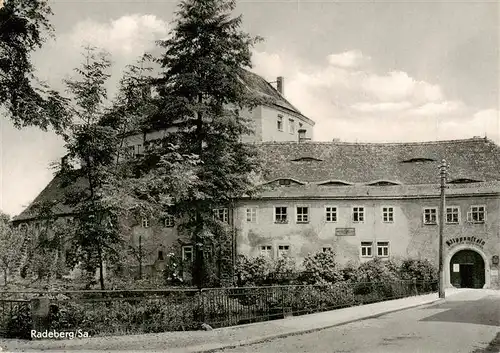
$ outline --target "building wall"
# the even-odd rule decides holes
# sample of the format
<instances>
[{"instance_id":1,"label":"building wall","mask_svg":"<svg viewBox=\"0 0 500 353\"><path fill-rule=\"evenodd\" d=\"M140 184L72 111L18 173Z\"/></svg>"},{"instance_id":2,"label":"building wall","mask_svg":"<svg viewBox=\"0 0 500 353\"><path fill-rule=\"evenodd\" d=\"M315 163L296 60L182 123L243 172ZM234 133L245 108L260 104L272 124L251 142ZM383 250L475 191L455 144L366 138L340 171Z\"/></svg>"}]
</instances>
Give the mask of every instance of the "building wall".
<instances>
[{"instance_id":1,"label":"building wall","mask_svg":"<svg viewBox=\"0 0 500 353\"><path fill-rule=\"evenodd\" d=\"M240 202L235 213L235 225L237 233L237 253L252 256L258 256L262 245L272 246L273 256L277 256L278 245L289 245L291 254L300 263L307 254L322 251L323 247L332 247L340 263L351 261L361 262L369 260L374 257L361 257L361 241L380 242L389 242L389 256L394 257L407 257L428 259L438 265L438 241L439 225L426 225L423 221L423 209L427 207L439 207L439 198L432 199L393 200L352 200L268 201ZM470 245L470 248L482 251L489 262L487 265L493 270L498 269L498 265L493 265L492 256L500 254L500 197L449 197L447 206L458 206L460 210L460 224L444 224L444 257L452 253L458 244L447 246L446 240L463 238L462 243L467 242L467 238L473 237L484 240L484 245ZM466 221L467 211L471 205L486 205L487 216L485 224L473 224ZM274 206L288 206L288 224L274 224ZM296 223L296 206L309 207L309 223L303 224ZM357 223L352 221L352 209L356 206L365 206L365 221ZM325 206L337 206L337 222L326 223ZM382 207L394 207L394 223L384 223L382 219ZM246 210L249 206L257 208L257 223L246 222ZM336 236L335 228L355 228L355 235ZM497 276L491 274L491 286L500 286ZM375 257L377 249L374 245L372 252Z\"/></svg>"},{"instance_id":2,"label":"building wall","mask_svg":"<svg viewBox=\"0 0 500 353\"><path fill-rule=\"evenodd\" d=\"M262 132L263 134L262 125L263 127L262 120L262 106L258 106L251 110L247 109L240 111L240 115L251 120L250 124L252 129L254 130L254 134L250 135L246 135L242 136L242 142L246 143L257 142L262 141Z\"/></svg>"},{"instance_id":3,"label":"building wall","mask_svg":"<svg viewBox=\"0 0 500 353\"><path fill-rule=\"evenodd\" d=\"M261 106L262 136L262 141L298 141L298 129L306 129L306 137L313 139L313 125L296 115L280 109L265 106ZM279 131L277 125L278 115L283 116L283 131ZM295 127L293 135L289 131L289 119L293 119L295 123ZM304 126L298 127L300 122Z\"/></svg>"}]
</instances>

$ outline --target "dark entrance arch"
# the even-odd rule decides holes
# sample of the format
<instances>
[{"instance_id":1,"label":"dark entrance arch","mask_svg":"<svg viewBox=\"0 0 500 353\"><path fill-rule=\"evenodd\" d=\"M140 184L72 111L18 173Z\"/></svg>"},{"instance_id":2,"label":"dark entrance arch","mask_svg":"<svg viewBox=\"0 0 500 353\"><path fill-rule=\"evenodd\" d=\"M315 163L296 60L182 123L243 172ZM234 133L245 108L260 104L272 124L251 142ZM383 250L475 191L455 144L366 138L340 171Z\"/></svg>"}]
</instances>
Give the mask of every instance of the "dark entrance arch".
<instances>
[{"instance_id":1,"label":"dark entrance arch","mask_svg":"<svg viewBox=\"0 0 500 353\"><path fill-rule=\"evenodd\" d=\"M462 250L454 254L450 262L450 279L453 286L457 288L483 288L485 281L485 265L482 256L474 250Z\"/></svg>"}]
</instances>

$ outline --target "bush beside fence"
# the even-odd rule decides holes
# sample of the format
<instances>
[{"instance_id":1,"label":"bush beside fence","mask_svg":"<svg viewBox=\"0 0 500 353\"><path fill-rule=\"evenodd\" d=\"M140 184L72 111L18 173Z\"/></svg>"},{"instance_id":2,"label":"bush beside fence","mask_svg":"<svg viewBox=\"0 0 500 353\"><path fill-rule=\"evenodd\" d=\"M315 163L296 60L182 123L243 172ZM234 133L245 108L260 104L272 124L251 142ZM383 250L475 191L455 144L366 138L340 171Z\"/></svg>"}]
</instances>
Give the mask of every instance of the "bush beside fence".
<instances>
[{"instance_id":1,"label":"bush beside fence","mask_svg":"<svg viewBox=\"0 0 500 353\"><path fill-rule=\"evenodd\" d=\"M214 328L283 318L290 315L302 315L345 307L435 292L437 288L437 282L411 281L395 281L393 282L377 282L357 283L341 282L333 284L272 286L204 289L199 290L151 291L81 291L49 293L45 292L8 293L8 299L3 299L1 317L2 336L10 338L28 338L32 325L30 307L30 299L42 296L48 297L51 303L48 321L50 330L63 331L83 330L93 336L165 332L200 329L201 323L208 323Z\"/></svg>"}]
</instances>

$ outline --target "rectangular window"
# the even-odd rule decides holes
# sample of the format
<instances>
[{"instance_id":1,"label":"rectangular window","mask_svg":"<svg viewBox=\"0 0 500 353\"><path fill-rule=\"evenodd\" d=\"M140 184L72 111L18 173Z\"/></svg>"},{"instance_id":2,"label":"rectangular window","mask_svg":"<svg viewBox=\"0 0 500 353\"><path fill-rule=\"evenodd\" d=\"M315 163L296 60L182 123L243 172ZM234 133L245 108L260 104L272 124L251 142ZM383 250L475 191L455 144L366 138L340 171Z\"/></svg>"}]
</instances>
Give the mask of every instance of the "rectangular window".
<instances>
[{"instance_id":1,"label":"rectangular window","mask_svg":"<svg viewBox=\"0 0 500 353\"><path fill-rule=\"evenodd\" d=\"M192 262L194 257L193 251L193 247L192 245L182 246L182 260L188 262Z\"/></svg>"},{"instance_id":2,"label":"rectangular window","mask_svg":"<svg viewBox=\"0 0 500 353\"><path fill-rule=\"evenodd\" d=\"M308 213L308 207L298 207L296 208L297 212L296 216L297 220L296 219L297 223L307 223L309 222Z\"/></svg>"},{"instance_id":3,"label":"rectangular window","mask_svg":"<svg viewBox=\"0 0 500 353\"><path fill-rule=\"evenodd\" d=\"M247 208L246 211L246 221L249 223L256 223L257 221L257 209L255 208Z\"/></svg>"},{"instance_id":4,"label":"rectangular window","mask_svg":"<svg viewBox=\"0 0 500 353\"><path fill-rule=\"evenodd\" d=\"M175 223L175 218L171 215L167 215L164 220L164 226L168 228L174 227Z\"/></svg>"},{"instance_id":5,"label":"rectangular window","mask_svg":"<svg viewBox=\"0 0 500 353\"><path fill-rule=\"evenodd\" d=\"M383 207L382 212L383 210L383 222L386 223L390 223L394 222L394 208L392 207Z\"/></svg>"},{"instance_id":6,"label":"rectangular window","mask_svg":"<svg viewBox=\"0 0 500 353\"><path fill-rule=\"evenodd\" d=\"M283 131L283 116L279 115L278 114L277 121L277 127L278 131Z\"/></svg>"},{"instance_id":7,"label":"rectangular window","mask_svg":"<svg viewBox=\"0 0 500 353\"><path fill-rule=\"evenodd\" d=\"M164 261L164 256L163 251L159 250L158 253L158 261Z\"/></svg>"},{"instance_id":8,"label":"rectangular window","mask_svg":"<svg viewBox=\"0 0 500 353\"><path fill-rule=\"evenodd\" d=\"M382 257L388 257L389 255L389 242L377 242L377 256Z\"/></svg>"},{"instance_id":9,"label":"rectangular window","mask_svg":"<svg viewBox=\"0 0 500 353\"><path fill-rule=\"evenodd\" d=\"M214 214L214 219L224 223L228 223L228 209L226 208L221 208L219 209L215 209L213 210Z\"/></svg>"},{"instance_id":10,"label":"rectangular window","mask_svg":"<svg viewBox=\"0 0 500 353\"><path fill-rule=\"evenodd\" d=\"M143 150L143 146L142 144L138 144L137 146L136 144L136 155L138 155L142 154Z\"/></svg>"},{"instance_id":11,"label":"rectangular window","mask_svg":"<svg viewBox=\"0 0 500 353\"><path fill-rule=\"evenodd\" d=\"M287 207L275 207L275 223L288 223L287 214Z\"/></svg>"},{"instance_id":12,"label":"rectangular window","mask_svg":"<svg viewBox=\"0 0 500 353\"><path fill-rule=\"evenodd\" d=\"M353 222L364 222L364 207L353 207Z\"/></svg>"},{"instance_id":13,"label":"rectangular window","mask_svg":"<svg viewBox=\"0 0 500 353\"><path fill-rule=\"evenodd\" d=\"M143 218L142 221L142 227L144 228L148 228L149 226L149 219L147 218Z\"/></svg>"},{"instance_id":14,"label":"rectangular window","mask_svg":"<svg viewBox=\"0 0 500 353\"><path fill-rule=\"evenodd\" d=\"M337 207L331 206L326 206L325 211L326 209L326 222L337 222Z\"/></svg>"},{"instance_id":15,"label":"rectangular window","mask_svg":"<svg viewBox=\"0 0 500 353\"><path fill-rule=\"evenodd\" d=\"M424 224L429 225L433 225L437 224L437 209L435 208L425 208L424 211L423 218Z\"/></svg>"},{"instance_id":16,"label":"rectangular window","mask_svg":"<svg viewBox=\"0 0 500 353\"><path fill-rule=\"evenodd\" d=\"M285 257L289 256L290 252L290 246L288 245L279 245L278 248L278 257Z\"/></svg>"},{"instance_id":17,"label":"rectangular window","mask_svg":"<svg viewBox=\"0 0 500 353\"><path fill-rule=\"evenodd\" d=\"M260 247L260 255L265 257L272 258L272 246L268 245L265 245Z\"/></svg>"},{"instance_id":18,"label":"rectangular window","mask_svg":"<svg viewBox=\"0 0 500 353\"><path fill-rule=\"evenodd\" d=\"M364 257L372 257L372 242L361 242L361 256Z\"/></svg>"},{"instance_id":19,"label":"rectangular window","mask_svg":"<svg viewBox=\"0 0 500 353\"><path fill-rule=\"evenodd\" d=\"M474 223L484 223L486 218L486 211L485 206L471 206L467 216L468 221Z\"/></svg>"},{"instance_id":20,"label":"rectangular window","mask_svg":"<svg viewBox=\"0 0 500 353\"><path fill-rule=\"evenodd\" d=\"M459 222L459 207L452 206L450 207L446 207L446 223L449 224L458 224Z\"/></svg>"},{"instance_id":21,"label":"rectangular window","mask_svg":"<svg viewBox=\"0 0 500 353\"><path fill-rule=\"evenodd\" d=\"M294 119L289 119L289 132L290 134L294 134L295 132L295 123Z\"/></svg>"}]
</instances>

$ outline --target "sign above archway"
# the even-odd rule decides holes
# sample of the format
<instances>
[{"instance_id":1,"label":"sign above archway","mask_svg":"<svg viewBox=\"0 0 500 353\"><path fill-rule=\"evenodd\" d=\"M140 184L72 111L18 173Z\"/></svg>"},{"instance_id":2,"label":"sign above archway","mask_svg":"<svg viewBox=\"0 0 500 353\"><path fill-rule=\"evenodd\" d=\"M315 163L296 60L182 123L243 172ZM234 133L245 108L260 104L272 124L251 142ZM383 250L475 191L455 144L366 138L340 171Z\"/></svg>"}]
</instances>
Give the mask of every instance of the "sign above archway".
<instances>
[{"instance_id":1,"label":"sign above archway","mask_svg":"<svg viewBox=\"0 0 500 353\"><path fill-rule=\"evenodd\" d=\"M485 244L485 242L483 239L477 238L474 236L470 237L458 237L450 239L445 242L448 247L452 247L456 245L465 244L469 244L478 246L482 248Z\"/></svg>"}]
</instances>

